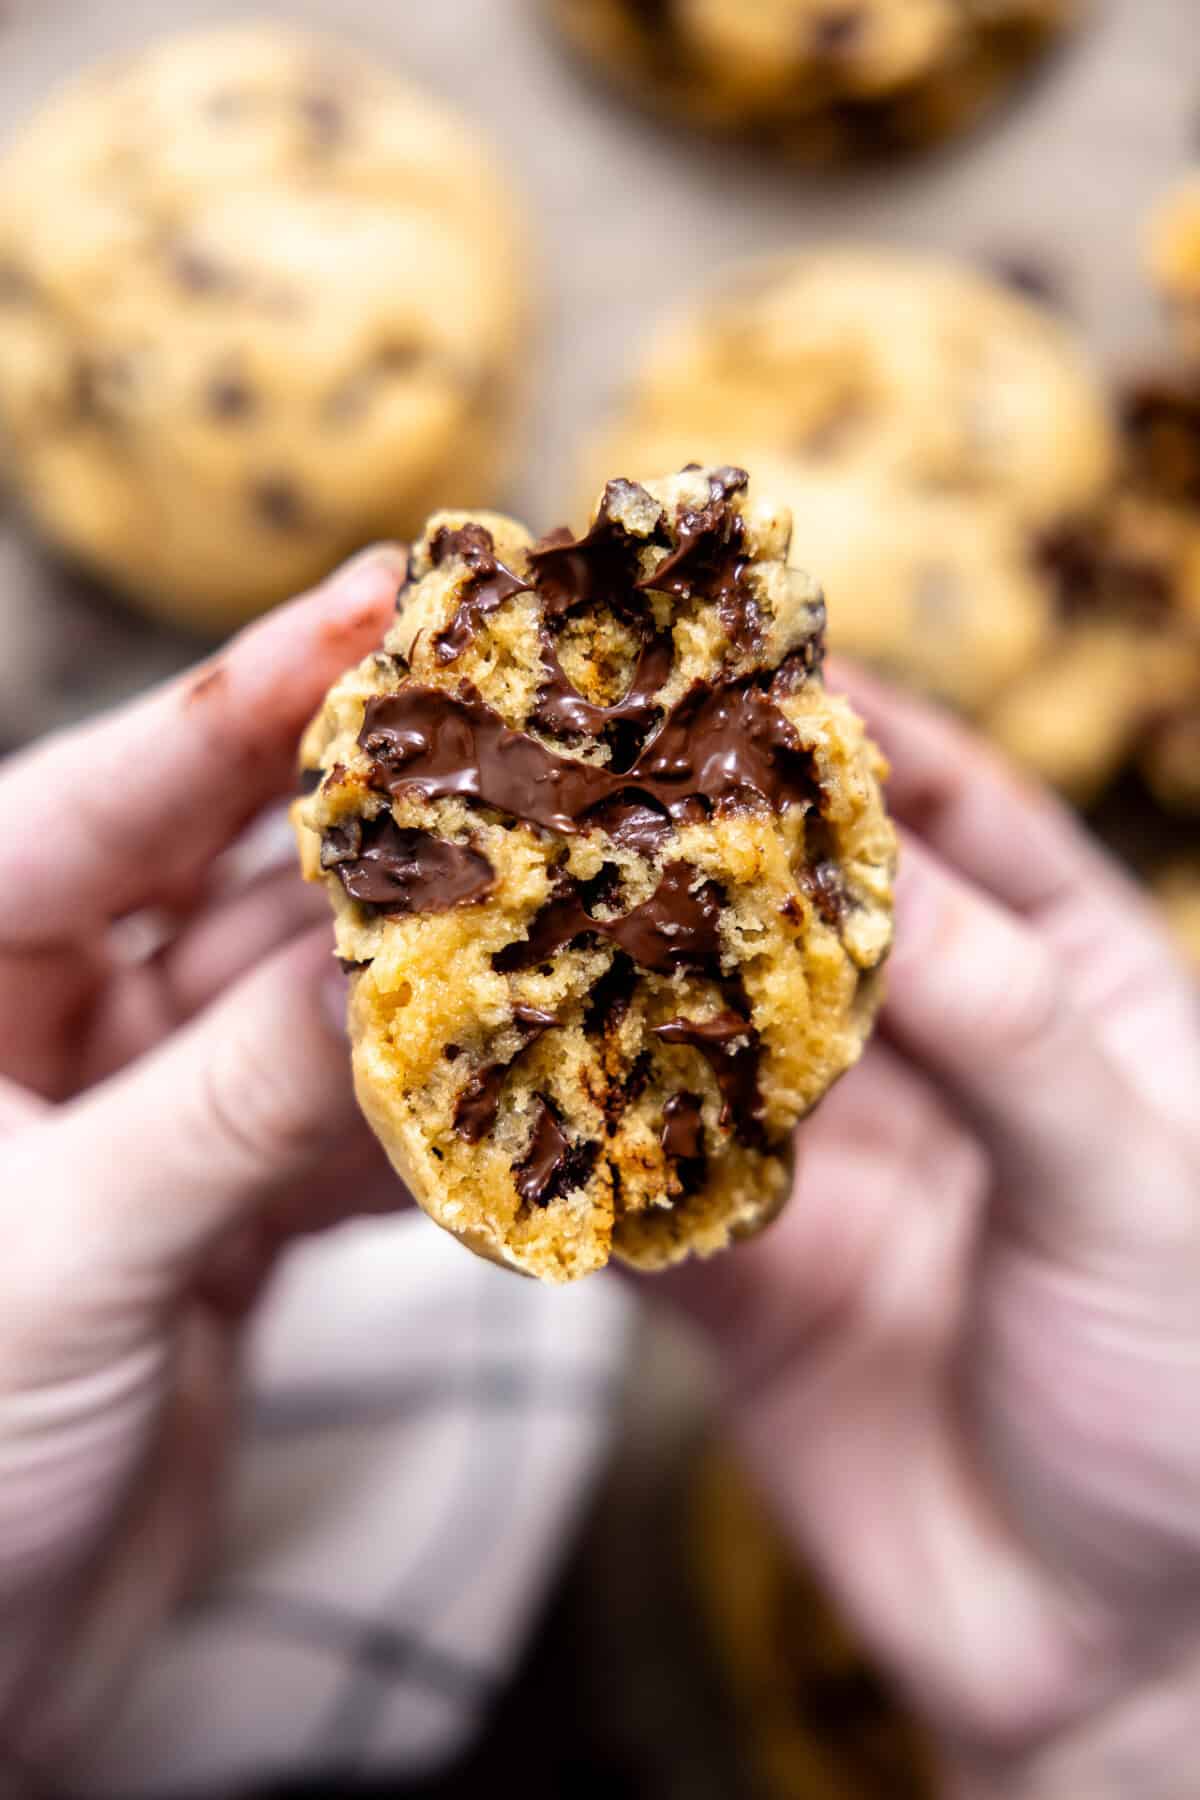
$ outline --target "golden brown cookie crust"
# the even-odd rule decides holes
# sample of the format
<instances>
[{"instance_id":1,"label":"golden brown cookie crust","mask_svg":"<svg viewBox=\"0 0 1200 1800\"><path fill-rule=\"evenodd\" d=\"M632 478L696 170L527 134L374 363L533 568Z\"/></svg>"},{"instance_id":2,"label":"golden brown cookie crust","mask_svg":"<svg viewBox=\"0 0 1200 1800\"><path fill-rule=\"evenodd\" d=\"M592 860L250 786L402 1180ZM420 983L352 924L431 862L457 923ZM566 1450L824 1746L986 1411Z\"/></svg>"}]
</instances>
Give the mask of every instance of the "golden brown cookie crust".
<instances>
[{"instance_id":1,"label":"golden brown cookie crust","mask_svg":"<svg viewBox=\"0 0 1200 1800\"><path fill-rule=\"evenodd\" d=\"M787 1197L792 1128L860 1054L878 1003L880 969L890 942L894 836L881 799L882 761L846 703L826 691L820 674L823 610L819 589L787 564L787 513L749 496L740 470L694 468L660 482L610 482L587 534L541 541L500 515L436 514L414 552L410 581L384 648L336 683L302 745L308 792L294 807L305 875L325 882L335 913L338 952L352 967L349 1016L358 1097L394 1164L429 1215L483 1254L545 1280L571 1280L616 1257L646 1269L713 1252L765 1224Z\"/></svg>"},{"instance_id":2,"label":"golden brown cookie crust","mask_svg":"<svg viewBox=\"0 0 1200 1800\"><path fill-rule=\"evenodd\" d=\"M1196 170L1159 204L1152 218L1147 236L1147 258L1152 278L1168 310L1185 355L1200 362L1200 170Z\"/></svg>"},{"instance_id":3,"label":"golden brown cookie crust","mask_svg":"<svg viewBox=\"0 0 1200 1800\"><path fill-rule=\"evenodd\" d=\"M511 443L517 364L524 333L523 232L492 155L452 113L376 63L336 43L276 24L210 26L93 70L51 97L0 162L0 443L7 477L36 526L66 553L155 610L202 631L222 630L319 578L347 553L375 539L414 535L434 505L495 498Z\"/></svg>"},{"instance_id":4,"label":"golden brown cookie crust","mask_svg":"<svg viewBox=\"0 0 1200 1800\"><path fill-rule=\"evenodd\" d=\"M1083 0L1000 0L983 8L965 7L956 0L775 0L770 6L735 0L546 0L547 11L576 51L651 107L693 126L752 139L809 162L878 157L938 141L972 124L1085 9Z\"/></svg>"}]
</instances>

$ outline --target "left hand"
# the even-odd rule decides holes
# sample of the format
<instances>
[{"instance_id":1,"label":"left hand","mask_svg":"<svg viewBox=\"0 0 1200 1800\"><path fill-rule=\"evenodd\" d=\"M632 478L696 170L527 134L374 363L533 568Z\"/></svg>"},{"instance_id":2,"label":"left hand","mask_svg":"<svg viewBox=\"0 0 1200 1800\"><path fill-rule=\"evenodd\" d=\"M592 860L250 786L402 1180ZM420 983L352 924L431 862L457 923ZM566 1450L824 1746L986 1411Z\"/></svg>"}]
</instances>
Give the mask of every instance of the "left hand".
<instances>
[{"instance_id":1,"label":"left hand","mask_svg":"<svg viewBox=\"0 0 1200 1800\"><path fill-rule=\"evenodd\" d=\"M0 1652L0 1772L54 1769L186 1583L208 1544L229 1441L240 1325L282 1247L297 1234L361 1211L396 1205L404 1194L356 1113L336 995L322 997L322 975L337 983L325 897L302 887L293 864L238 887L221 855L261 810L293 785L297 738L332 678L379 641L391 615L401 564L387 547L361 556L317 591L246 631L212 662L99 723L61 734L11 761L0 775ZM119 956L118 922L151 908L172 924L163 948L140 962Z\"/></svg>"}]
</instances>

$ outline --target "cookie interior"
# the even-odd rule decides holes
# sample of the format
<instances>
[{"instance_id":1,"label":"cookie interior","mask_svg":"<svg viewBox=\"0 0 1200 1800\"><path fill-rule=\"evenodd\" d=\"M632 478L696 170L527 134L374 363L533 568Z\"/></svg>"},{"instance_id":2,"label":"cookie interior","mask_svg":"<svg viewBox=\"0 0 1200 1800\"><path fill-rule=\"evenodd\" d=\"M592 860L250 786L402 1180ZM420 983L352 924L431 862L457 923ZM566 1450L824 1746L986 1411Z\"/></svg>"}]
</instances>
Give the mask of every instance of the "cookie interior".
<instances>
[{"instance_id":1,"label":"cookie interior","mask_svg":"<svg viewBox=\"0 0 1200 1800\"><path fill-rule=\"evenodd\" d=\"M811 581L785 565L788 517L748 501L742 471L693 469L649 487L611 481L589 531L532 541L520 527L496 516L439 515L429 524L385 648L337 684L303 746L312 792L296 804L307 873L326 881L336 912L339 950L353 971L350 1016L359 1098L395 1164L432 1216L485 1253L547 1279L571 1279L617 1256L650 1268L718 1248L772 1216L788 1190L791 1128L858 1054L877 1004L877 972L889 942L893 838L879 799L880 761L848 706L826 694L820 675L824 605Z\"/></svg>"}]
</instances>

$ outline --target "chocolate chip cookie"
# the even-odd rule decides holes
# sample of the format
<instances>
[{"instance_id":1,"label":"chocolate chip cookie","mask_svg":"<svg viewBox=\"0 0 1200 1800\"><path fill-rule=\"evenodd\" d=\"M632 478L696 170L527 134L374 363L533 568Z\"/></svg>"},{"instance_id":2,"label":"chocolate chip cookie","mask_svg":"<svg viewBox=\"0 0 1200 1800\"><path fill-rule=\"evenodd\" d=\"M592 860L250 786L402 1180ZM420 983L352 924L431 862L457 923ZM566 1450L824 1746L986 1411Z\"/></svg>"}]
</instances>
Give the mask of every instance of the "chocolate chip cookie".
<instances>
[{"instance_id":1,"label":"chocolate chip cookie","mask_svg":"<svg viewBox=\"0 0 1200 1800\"><path fill-rule=\"evenodd\" d=\"M656 336L610 431L585 456L583 487L590 491L600 470L620 465L636 476L695 457L742 462L792 509L798 547L819 570L832 607L834 645L976 716L1047 651L1057 628L1057 605L1042 564L1041 542L1092 508L1107 489L1116 453L1105 394L1059 315L966 266L899 251L832 246L741 267Z\"/></svg>"},{"instance_id":2,"label":"chocolate chip cookie","mask_svg":"<svg viewBox=\"0 0 1200 1800\"><path fill-rule=\"evenodd\" d=\"M349 1018L359 1101L398 1170L431 1217L483 1254L545 1280L570 1280L617 1258L650 1269L716 1250L767 1223L788 1194L791 1130L858 1055L871 1026L890 937L894 838L880 795L881 760L854 714L821 681L824 612L820 589L786 562L790 520L772 501L751 499L743 470L697 467L646 485L610 480L586 530L540 539L500 515L436 514L418 544L385 646L335 685L302 744L303 792L294 809L305 874L326 884L351 985Z\"/></svg>"},{"instance_id":3,"label":"chocolate chip cookie","mask_svg":"<svg viewBox=\"0 0 1200 1800\"><path fill-rule=\"evenodd\" d=\"M345 553L377 537L409 537L444 497L464 503L495 495L503 473L524 310L521 231L491 155L460 120L389 71L339 45L268 24L216 26L94 70L50 100L0 162L0 450L6 475L34 523L63 551L155 610L206 631L221 630L322 575Z\"/></svg>"},{"instance_id":4,"label":"chocolate chip cookie","mask_svg":"<svg viewBox=\"0 0 1200 1800\"><path fill-rule=\"evenodd\" d=\"M578 52L651 105L697 126L750 137L812 161L879 156L944 138L975 120L1083 10L1082 0L994 0L982 6L957 0L774 0L770 6L740 0L547 0L550 14Z\"/></svg>"},{"instance_id":5,"label":"chocolate chip cookie","mask_svg":"<svg viewBox=\"0 0 1200 1800\"><path fill-rule=\"evenodd\" d=\"M1147 247L1151 275L1169 311L1186 355L1200 359L1200 171L1196 171L1161 203L1151 221Z\"/></svg>"},{"instance_id":6,"label":"chocolate chip cookie","mask_svg":"<svg viewBox=\"0 0 1200 1800\"><path fill-rule=\"evenodd\" d=\"M1154 883L1156 897L1164 910L1167 921L1185 954L1200 976L1200 855L1182 858L1159 871Z\"/></svg>"}]
</instances>

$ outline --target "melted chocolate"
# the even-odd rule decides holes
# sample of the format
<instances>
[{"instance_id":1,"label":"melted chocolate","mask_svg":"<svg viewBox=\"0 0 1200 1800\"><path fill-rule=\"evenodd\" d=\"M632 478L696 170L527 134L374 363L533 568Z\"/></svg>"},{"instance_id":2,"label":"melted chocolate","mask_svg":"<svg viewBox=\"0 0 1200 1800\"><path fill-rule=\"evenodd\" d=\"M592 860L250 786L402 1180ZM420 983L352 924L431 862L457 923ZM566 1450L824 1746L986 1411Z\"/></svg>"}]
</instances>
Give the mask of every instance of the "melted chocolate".
<instances>
[{"instance_id":1,"label":"melted chocolate","mask_svg":"<svg viewBox=\"0 0 1200 1800\"><path fill-rule=\"evenodd\" d=\"M606 740L620 749L624 736L615 729L624 726L634 735L633 757L613 756L617 767L634 759L642 739L662 713L656 698L669 677L674 659L674 641L669 633L656 634L646 639L628 689L621 701L606 707L587 701L571 683L560 663L552 636L543 630L541 652L545 675L531 719L542 731L555 736L580 736Z\"/></svg>"},{"instance_id":2,"label":"melted chocolate","mask_svg":"<svg viewBox=\"0 0 1200 1800\"><path fill-rule=\"evenodd\" d=\"M381 914L435 913L484 899L494 886L495 874L485 857L470 848L434 837L429 832L398 827L389 814L372 821L351 820L327 829L322 840L321 866L334 869L348 895Z\"/></svg>"},{"instance_id":3,"label":"melted chocolate","mask_svg":"<svg viewBox=\"0 0 1200 1800\"><path fill-rule=\"evenodd\" d=\"M538 1096L530 1146L523 1160L514 1167L514 1180L521 1199L528 1205L544 1207L563 1192L586 1183L600 1147L594 1143L571 1144L563 1131L557 1115L550 1102L543 1096Z\"/></svg>"},{"instance_id":4,"label":"melted chocolate","mask_svg":"<svg viewBox=\"0 0 1200 1800\"><path fill-rule=\"evenodd\" d=\"M641 578L638 589L664 592L683 599L706 598L714 603L731 643L741 652L749 652L760 646L765 624L760 607L744 579L751 560L745 548L743 520L729 505L732 496L746 487L749 478L744 471L733 467L716 470L710 478L710 500L702 509L681 509L674 523L676 542L651 575Z\"/></svg>"},{"instance_id":5,"label":"melted chocolate","mask_svg":"<svg viewBox=\"0 0 1200 1800\"><path fill-rule=\"evenodd\" d=\"M634 962L623 952L617 951L609 967L593 986L590 993L583 1029L590 1035L604 1037L616 1031L627 1012L638 982Z\"/></svg>"},{"instance_id":6,"label":"melted chocolate","mask_svg":"<svg viewBox=\"0 0 1200 1800\"><path fill-rule=\"evenodd\" d=\"M496 557L494 540L485 527L472 523L456 530L441 528L432 540L431 553L434 565L439 566L450 557L457 556L466 562L471 572L451 622L434 636L435 653L439 662L449 663L461 656L473 641L484 618L514 595L529 590L531 584L501 563Z\"/></svg>"},{"instance_id":7,"label":"melted chocolate","mask_svg":"<svg viewBox=\"0 0 1200 1800\"><path fill-rule=\"evenodd\" d=\"M848 901L841 870L834 862L820 861L803 871L799 879L799 884L826 923L836 930L844 921Z\"/></svg>"},{"instance_id":8,"label":"melted chocolate","mask_svg":"<svg viewBox=\"0 0 1200 1800\"><path fill-rule=\"evenodd\" d=\"M1171 501L1187 505L1200 505L1200 381L1172 383L1150 379L1134 384L1122 398L1121 419L1131 471L1137 481Z\"/></svg>"},{"instance_id":9,"label":"melted chocolate","mask_svg":"<svg viewBox=\"0 0 1200 1800\"><path fill-rule=\"evenodd\" d=\"M668 866L652 898L623 916L612 920L596 920L585 909L578 884L568 878L531 921L526 939L507 946L493 958L494 967L502 973L519 972L546 961L561 948L586 936L606 937L643 969L666 975L687 968L720 978L720 891L712 881L702 881L693 865L680 861Z\"/></svg>"},{"instance_id":10,"label":"melted chocolate","mask_svg":"<svg viewBox=\"0 0 1200 1800\"><path fill-rule=\"evenodd\" d=\"M704 1157L703 1119L700 1098L696 1095L687 1091L677 1093L668 1100L664 1108L664 1127L661 1140L664 1153L673 1160L695 1161Z\"/></svg>"},{"instance_id":11,"label":"melted chocolate","mask_svg":"<svg viewBox=\"0 0 1200 1800\"><path fill-rule=\"evenodd\" d=\"M1051 582L1060 615L1069 622L1108 611L1139 618L1152 626L1161 625L1173 607L1173 583L1168 568L1146 557L1134 557L1105 538L1102 528L1069 523L1043 535L1034 546L1036 567Z\"/></svg>"},{"instance_id":12,"label":"melted chocolate","mask_svg":"<svg viewBox=\"0 0 1200 1800\"><path fill-rule=\"evenodd\" d=\"M519 1003L513 1010L514 1021L522 1030L525 1040L508 1063L498 1062L486 1066L472 1075L457 1099L454 1116L454 1130L469 1143L477 1143L490 1133L495 1123L504 1080L513 1063L548 1029L558 1022L553 1015Z\"/></svg>"},{"instance_id":13,"label":"melted chocolate","mask_svg":"<svg viewBox=\"0 0 1200 1800\"><path fill-rule=\"evenodd\" d=\"M762 1146L763 1136L761 1121L763 1102L758 1082L760 1049L757 1030L741 1013L728 1009L707 1020L676 1019L654 1029L654 1033L662 1042L694 1046L710 1063L723 1100L720 1125L733 1128L738 1139L751 1146Z\"/></svg>"},{"instance_id":14,"label":"melted chocolate","mask_svg":"<svg viewBox=\"0 0 1200 1800\"><path fill-rule=\"evenodd\" d=\"M549 534L528 554L534 577L547 617L557 618L584 604L603 603L626 619L641 622L646 617L646 604L637 593L638 546L653 540L633 538L612 516L617 501L634 494L645 502L646 491L624 480L609 481L594 523L584 535L575 538L565 527Z\"/></svg>"},{"instance_id":15,"label":"melted chocolate","mask_svg":"<svg viewBox=\"0 0 1200 1800\"><path fill-rule=\"evenodd\" d=\"M638 849L650 845L660 828L651 826L649 814L686 823L706 818L711 810L764 803L777 812L789 804L812 804L817 795L810 760L787 719L750 678L717 686L698 681L678 702L632 767L621 773L553 754L527 733L513 730L473 692L457 696L418 684L368 701L357 743L373 761L372 784L393 795L416 789L430 799L456 796L476 801L542 828L570 835L598 823Z\"/></svg>"}]
</instances>

